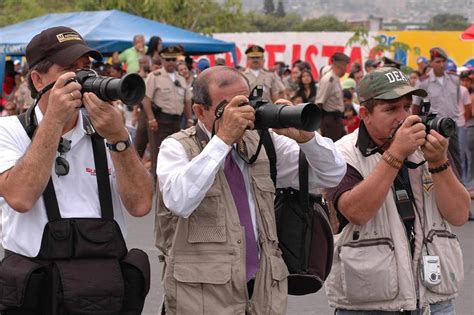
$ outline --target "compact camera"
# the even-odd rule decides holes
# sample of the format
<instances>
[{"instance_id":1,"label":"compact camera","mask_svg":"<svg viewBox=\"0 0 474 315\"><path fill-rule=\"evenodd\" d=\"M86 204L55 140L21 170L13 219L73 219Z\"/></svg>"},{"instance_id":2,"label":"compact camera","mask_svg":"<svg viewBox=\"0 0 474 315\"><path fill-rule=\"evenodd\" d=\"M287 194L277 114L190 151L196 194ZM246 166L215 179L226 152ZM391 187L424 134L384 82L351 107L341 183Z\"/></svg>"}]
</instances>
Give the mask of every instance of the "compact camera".
<instances>
[{"instance_id":1,"label":"compact camera","mask_svg":"<svg viewBox=\"0 0 474 315\"><path fill-rule=\"evenodd\" d=\"M456 129L456 124L454 120L448 117L437 117L437 113L433 112L430 112L431 103L428 101L424 101L420 104L421 110L419 116L421 118L422 122L426 127L427 134L432 129L436 131L445 137L450 137L455 133Z\"/></svg>"},{"instance_id":2,"label":"compact camera","mask_svg":"<svg viewBox=\"0 0 474 315\"><path fill-rule=\"evenodd\" d=\"M422 282L425 287L432 287L441 284L440 263L439 256L423 256L422 259L420 269L421 274Z\"/></svg>"}]
</instances>

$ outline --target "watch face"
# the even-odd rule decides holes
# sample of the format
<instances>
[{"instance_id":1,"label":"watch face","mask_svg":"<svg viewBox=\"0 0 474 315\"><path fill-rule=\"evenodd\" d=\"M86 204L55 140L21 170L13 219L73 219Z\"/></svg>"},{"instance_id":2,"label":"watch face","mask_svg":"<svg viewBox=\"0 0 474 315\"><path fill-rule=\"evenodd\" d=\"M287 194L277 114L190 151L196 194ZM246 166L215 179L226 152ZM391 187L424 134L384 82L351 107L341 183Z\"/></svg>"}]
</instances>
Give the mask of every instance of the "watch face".
<instances>
[{"instance_id":1,"label":"watch face","mask_svg":"<svg viewBox=\"0 0 474 315\"><path fill-rule=\"evenodd\" d=\"M127 147L126 143L124 142L118 142L116 145L116 150L120 152L120 151L124 151Z\"/></svg>"}]
</instances>

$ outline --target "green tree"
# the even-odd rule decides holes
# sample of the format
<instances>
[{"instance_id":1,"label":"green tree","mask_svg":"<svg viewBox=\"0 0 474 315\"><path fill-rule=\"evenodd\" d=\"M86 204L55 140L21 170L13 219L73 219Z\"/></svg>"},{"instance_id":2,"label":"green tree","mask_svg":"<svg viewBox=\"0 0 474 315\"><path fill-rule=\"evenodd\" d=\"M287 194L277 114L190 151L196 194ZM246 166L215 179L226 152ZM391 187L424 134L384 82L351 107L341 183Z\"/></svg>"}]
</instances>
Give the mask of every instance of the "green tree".
<instances>
[{"instance_id":1,"label":"green tree","mask_svg":"<svg viewBox=\"0 0 474 315\"><path fill-rule=\"evenodd\" d=\"M329 15L327 16L323 16L319 18L315 19L308 19L303 21L297 25L296 25L290 30L295 31L348 31L352 28L345 22L341 22L334 16Z\"/></svg>"},{"instance_id":2,"label":"green tree","mask_svg":"<svg viewBox=\"0 0 474 315\"><path fill-rule=\"evenodd\" d=\"M251 12L246 15L245 20L247 24L248 30L245 31L264 32L278 32L287 31L291 30L294 26L301 22L301 17L295 13L291 13L287 14L283 17L279 17L277 18L273 15L265 15Z\"/></svg>"},{"instance_id":3,"label":"green tree","mask_svg":"<svg viewBox=\"0 0 474 315\"><path fill-rule=\"evenodd\" d=\"M0 0L0 26L12 24L49 13L55 13L75 11L87 11L116 9L157 21L184 28L189 30L206 33L241 31L245 21L241 6L241 0L225 0L224 4L219 4L214 0L103 0L71 0L67 1L59 0Z\"/></svg>"},{"instance_id":4,"label":"green tree","mask_svg":"<svg viewBox=\"0 0 474 315\"><path fill-rule=\"evenodd\" d=\"M78 9L75 3L65 1L51 0L0 0L0 27L16 23L39 16L49 13L74 11Z\"/></svg>"},{"instance_id":5,"label":"green tree","mask_svg":"<svg viewBox=\"0 0 474 315\"><path fill-rule=\"evenodd\" d=\"M264 0L264 6L263 11L265 15L272 15L274 13L275 9L274 3L273 0Z\"/></svg>"},{"instance_id":6,"label":"green tree","mask_svg":"<svg viewBox=\"0 0 474 315\"><path fill-rule=\"evenodd\" d=\"M451 14L446 13L442 14L438 14L432 17L428 22L427 29L432 30L463 30L467 28L470 24L467 18L459 14Z\"/></svg>"},{"instance_id":7,"label":"green tree","mask_svg":"<svg viewBox=\"0 0 474 315\"><path fill-rule=\"evenodd\" d=\"M283 2L284 1L280 0L278 3L276 13L275 11L275 16L280 17L284 17L286 14Z\"/></svg>"}]
</instances>

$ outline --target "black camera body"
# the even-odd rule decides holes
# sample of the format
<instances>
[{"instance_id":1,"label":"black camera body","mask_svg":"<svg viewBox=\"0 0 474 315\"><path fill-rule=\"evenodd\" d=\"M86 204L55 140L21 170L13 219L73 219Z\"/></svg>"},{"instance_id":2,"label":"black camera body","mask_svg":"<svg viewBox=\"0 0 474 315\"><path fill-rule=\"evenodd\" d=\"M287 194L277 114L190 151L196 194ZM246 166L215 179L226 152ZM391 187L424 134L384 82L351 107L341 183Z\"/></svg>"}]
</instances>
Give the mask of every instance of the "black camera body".
<instances>
[{"instance_id":1,"label":"black camera body","mask_svg":"<svg viewBox=\"0 0 474 315\"><path fill-rule=\"evenodd\" d=\"M443 117L445 118L437 117L437 112L430 112L431 105L429 101L423 101L420 105L421 108L419 116L426 128L427 135L431 131L429 130L434 130L441 134L441 135L445 137L449 137L454 134L456 129L456 125L454 120L448 117Z\"/></svg>"},{"instance_id":2,"label":"black camera body","mask_svg":"<svg viewBox=\"0 0 474 315\"><path fill-rule=\"evenodd\" d=\"M124 104L133 105L142 101L145 95L145 84L142 78L137 74L126 74L122 79L100 76L93 70L89 69L81 69L76 72L75 81L82 85L81 93L87 92L91 92L95 94L104 101L108 101L121 100Z\"/></svg>"},{"instance_id":3,"label":"black camera body","mask_svg":"<svg viewBox=\"0 0 474 315\"><path fill-rule=\"evenodd\" d=\"M309 131L314 131L319 128L321 117L321 111L317 105L312 103L307 103L295 105L295 106L283 104L273 104L269 101L262 98L263 90L263 86L256 86L252 91L249 100L250 105L255 109L255 129L282 128L287 128L291 127L302 130Z\"/></svg>"}]
</instances>

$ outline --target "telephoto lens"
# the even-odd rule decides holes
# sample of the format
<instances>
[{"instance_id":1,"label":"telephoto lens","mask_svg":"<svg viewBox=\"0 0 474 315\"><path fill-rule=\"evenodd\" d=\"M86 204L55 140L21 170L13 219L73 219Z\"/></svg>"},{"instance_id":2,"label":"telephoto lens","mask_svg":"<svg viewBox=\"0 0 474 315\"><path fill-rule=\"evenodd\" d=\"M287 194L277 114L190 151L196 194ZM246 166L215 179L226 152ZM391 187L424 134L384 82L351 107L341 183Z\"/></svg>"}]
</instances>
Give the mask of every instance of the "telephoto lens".
<instances>
[{"instance_id":1,"label":"telephoto lens","mask_svg":"<svg viewBox=\"0 0 474 315\"><path fill-rule=\"evenodd\" d=\"M255 109L255 129L280 128L287 128L291 127L302 130L309 131L314 131L319 128L321 117L321 112L318 106L312 103L307 103L295 105L276 104L268 103L253 104Z\"/></svg>"},{"instance_id":2,"label":"telephoto lens","mask_svg":"<svg viewBox=\"0 0 474 315\"><path fill-rule=\"evenodd\" d=\"M128 74L120 79L116 78L99 76L95 71L88 69L83 69L76 72L76 81L81 84L82 87L81 92L91 92L95 94L104 101L108 101L121 100L124 104L133 105L142 101L145 94L145 84L142 78L137 74Z\"/></svg>"}]
</instances>

